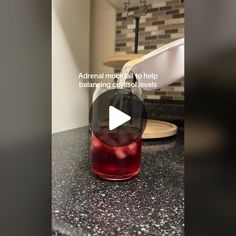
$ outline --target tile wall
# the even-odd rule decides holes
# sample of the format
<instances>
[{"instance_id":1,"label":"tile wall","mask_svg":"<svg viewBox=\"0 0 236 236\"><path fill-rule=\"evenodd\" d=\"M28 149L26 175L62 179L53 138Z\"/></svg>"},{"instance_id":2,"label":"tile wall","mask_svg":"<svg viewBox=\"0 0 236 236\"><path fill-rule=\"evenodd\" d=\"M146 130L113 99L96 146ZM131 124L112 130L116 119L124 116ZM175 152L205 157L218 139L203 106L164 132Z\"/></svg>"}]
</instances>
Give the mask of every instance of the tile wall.
<instances>
[{"instance_id":1,"label":"tile wall","mask_svg":"<svg viewBox=\"0 0 236 236\"><path fill-rule=\"evenodd\" d=\"M146 54L160 47L177 39L184 37L184 0L160 0L148 5L144 8L141 3L139 7L129 8L128 12L123 10L117 11L116 20L116 47L115 52L118 54L133 53L134 48L135 24L134 16L141 16L140 20L139 43L138 50L140 54ZM181 80L157 91L146 92L145 97L149 99L184 101L184 79ZM144 9L146 9L146 14L145 16Z\"/></svg>"}]
</instances>

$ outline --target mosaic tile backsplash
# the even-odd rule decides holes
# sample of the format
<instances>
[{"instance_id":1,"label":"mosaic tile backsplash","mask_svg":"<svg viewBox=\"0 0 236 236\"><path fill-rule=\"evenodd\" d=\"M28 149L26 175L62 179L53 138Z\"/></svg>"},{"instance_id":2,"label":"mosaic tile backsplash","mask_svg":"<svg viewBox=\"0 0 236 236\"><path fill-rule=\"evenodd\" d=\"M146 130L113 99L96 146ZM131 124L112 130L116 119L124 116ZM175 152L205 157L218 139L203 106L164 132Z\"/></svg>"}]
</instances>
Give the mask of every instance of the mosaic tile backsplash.
<instances>
[{"instance_id":1,"label":"mosaic tile backsplash","mask_svg":"<svg viewBox=\"0 0 236 236\"><path fill-rule=\"evenodd\" d=\"M142 54L146 54L164 45L180 38L184 38L184 0L160 0L146 6L146 8L142 6L129 8L128 12L123 10L117 11L116 20L116 54L120 54L133 53L134 49L135 25L135 21L134 16L141 16L140 20L138 53ZM184 79L181 80L159 90L146 92L146 99L173 100L184 101ZM144 9L146 9L146 15L144 12Z\"/></svg>"}]
</instances>

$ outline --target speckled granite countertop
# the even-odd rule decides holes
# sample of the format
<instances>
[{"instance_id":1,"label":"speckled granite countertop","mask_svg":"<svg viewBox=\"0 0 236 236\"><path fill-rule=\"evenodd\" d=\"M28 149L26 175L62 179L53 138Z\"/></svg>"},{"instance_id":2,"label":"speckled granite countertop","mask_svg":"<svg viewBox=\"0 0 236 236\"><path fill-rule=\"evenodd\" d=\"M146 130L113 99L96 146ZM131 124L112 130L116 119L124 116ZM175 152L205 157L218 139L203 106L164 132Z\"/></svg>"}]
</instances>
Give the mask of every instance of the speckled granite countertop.
<instances>
[{"instance_id":1,"label":"speckled granite countertop","mask_svg":"<svg viewBox=\"0 0 236 236\"><path fill-rule=\"evenodd\" d=\"M53 135L52 142L52 221L53 235L145 235L184 235L184 178L183 133L179 131L178 136L160 140L143 142L142 153L142 168L140 174L135 178L128 181L120 182L115 182L105 181L94 177L90 170L90 136L87 127L64 132Z\"/></svg>"}]
</instances>

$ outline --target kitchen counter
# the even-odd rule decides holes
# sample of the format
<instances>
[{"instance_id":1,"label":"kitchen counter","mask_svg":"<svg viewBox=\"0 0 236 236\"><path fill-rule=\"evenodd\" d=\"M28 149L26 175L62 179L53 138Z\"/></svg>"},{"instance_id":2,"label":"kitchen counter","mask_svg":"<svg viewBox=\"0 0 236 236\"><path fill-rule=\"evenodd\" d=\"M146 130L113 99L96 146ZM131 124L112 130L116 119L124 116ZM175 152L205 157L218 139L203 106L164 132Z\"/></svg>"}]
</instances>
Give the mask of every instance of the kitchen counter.
<instances>
[{"instance_id":1,"label":"kitchen counter","mask_svg":"<svg viewBox=\"0 0 236 236\"><path fill-rule=\"evenodd\" d=\"M145 235L184 235L184 157L183 132L179 131L177 135L173 137L154 141L144 141L142 148L142 166L141 171L137 177L127 181L107 181L97 178L91 173L90 166L91 159L90 146L90 135L87 127L86 127L54 134L52 138L52 220L53 235Z\"/></svg>"}]
</instances>

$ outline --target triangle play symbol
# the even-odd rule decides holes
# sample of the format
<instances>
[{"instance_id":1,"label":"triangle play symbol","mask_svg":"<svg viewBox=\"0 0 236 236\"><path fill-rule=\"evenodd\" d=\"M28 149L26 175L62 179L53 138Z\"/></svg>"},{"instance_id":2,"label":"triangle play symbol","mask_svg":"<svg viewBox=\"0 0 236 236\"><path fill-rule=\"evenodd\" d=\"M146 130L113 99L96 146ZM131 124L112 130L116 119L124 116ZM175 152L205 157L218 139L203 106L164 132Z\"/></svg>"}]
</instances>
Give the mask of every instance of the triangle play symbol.
<instances>
[{"instance_id":1,"label":"triangle play symbol","mask_svg":"<svg viewBox=\"0 0 236 236\"><path fill-rule=\"evenodd\" d=\"M123 112L112 106L109 106L109 130L111 131L116 128L120 126L125 123L131 119L131 117Z\"/></svg>"}]
</instances>

